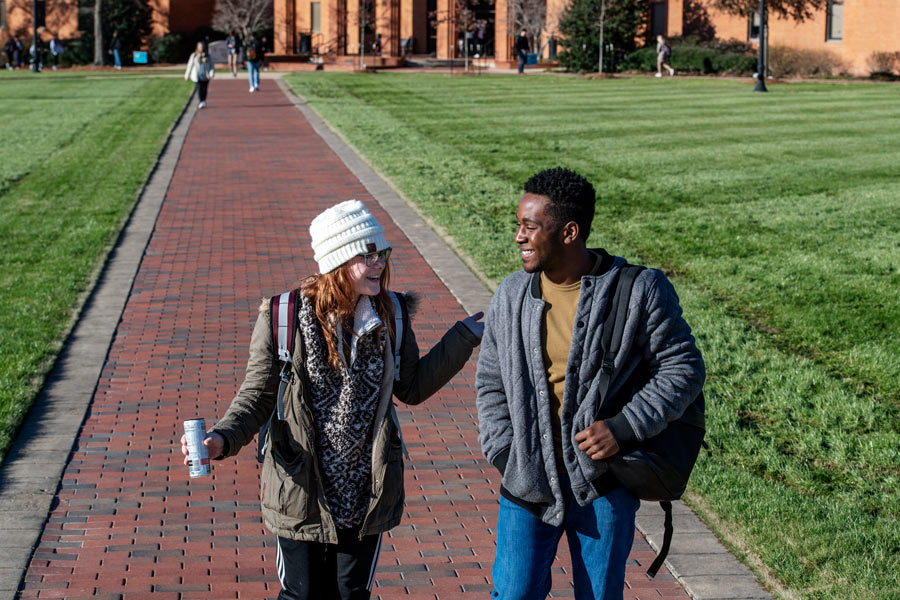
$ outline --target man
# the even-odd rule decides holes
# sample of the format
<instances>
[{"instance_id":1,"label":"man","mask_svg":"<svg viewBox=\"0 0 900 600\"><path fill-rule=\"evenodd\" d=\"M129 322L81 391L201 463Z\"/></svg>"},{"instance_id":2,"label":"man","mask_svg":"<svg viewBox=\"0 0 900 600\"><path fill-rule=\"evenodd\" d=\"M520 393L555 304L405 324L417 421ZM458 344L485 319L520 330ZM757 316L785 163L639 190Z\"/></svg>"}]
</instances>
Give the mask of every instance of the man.
<instances>
[{"instance_id":1,"label":"man","mask_svg":"<svg viewBox=\"0 0 900 600\"><path fill-rule=\"evenodd\" d=\"M109 53L113 55L114 61L114 69L122 69L121 53L122 47L121 39L119 38L117 30L113 30L112 37L110 42Z\"/></svg>"},{"instance_id":2,"label":"man","mask_svg":"<svg viewBox=\"0 0 900 600\"><path fill-rule=\"evenodd\" d=\"M523 28L515 40L515 46L519 62L518 67L518 74L524 74L524 68L528 58L529 44L527 36L527 30Z\"/></svg>"},{"instance_id":3,"label":"man","mask_svg":"<svg viewBox=\"0 0 900 600\"><path fill-rule=\"evenodd\" d=\"M597 387L602 355L600 343L611 286L626 260L586 246L594 213L595 193L591 183L570 170L555 168L538 173L526 182L518 210L516 236L524 269L509 276L499 286L488 313L476 377L480 440L485 457L502 473L497 531L497 553L493 568L494 598L505 600L545 599L551 587L550 569L563 531L567 534L576 599L622 599L626 560L633 542L634 518L639 502L613 479L605 461L633 442L654 436L683 412L699 393L705 376L704 364L682 315L676 293L662 271L644 269L635 280L621 344L606 402L598 407Z\"/></svg>"}]
</instances>

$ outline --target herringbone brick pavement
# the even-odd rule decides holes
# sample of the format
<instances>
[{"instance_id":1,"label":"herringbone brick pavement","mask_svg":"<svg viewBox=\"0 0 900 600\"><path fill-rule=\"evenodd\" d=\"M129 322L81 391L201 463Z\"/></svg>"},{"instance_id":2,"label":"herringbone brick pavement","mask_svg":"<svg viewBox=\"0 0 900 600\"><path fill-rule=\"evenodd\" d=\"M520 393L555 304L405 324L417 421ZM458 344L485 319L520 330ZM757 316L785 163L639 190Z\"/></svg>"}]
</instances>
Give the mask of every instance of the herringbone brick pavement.
<instances>
[{"instance_id":1,"label":"herringbone brick pavement","mask_svg":"<svg viewBox=\"0 0 900 600\"><path fill-rule=\"evenodd\" d=\"M260 299L290 288L316 268L309 247L308 222L323 209L343 199L360 198L375 213L392 245L393 289L418 291L423 301L412 322L423 352L464 312L410 242L272 82L264 80L261 92L248 95L245 81L213 81L207 108L195 114L154 232L133 285L89 411L64 474L59 496L25 577L23 599L41 598L146 600L268 598L278 595L273 538L262 527L258 504L258 468L252 447L234 459L214 463L212 478L190 480L179 451L183 420L202 416L210 424L223 415L242 379L251 328ZM407 502L405 521L386 536L373 596L383 599L460 599L489 597L499 477L480 455L476 426L473 361L437 396L422 405L398 410L411 457L406 476ZM628 569L626 599L688 598L678 583L665 570L652 582L642 573L654 554L638 532ZM554 597L572 597L564 542L554 570Z\"/></svg>"}]
</instances>

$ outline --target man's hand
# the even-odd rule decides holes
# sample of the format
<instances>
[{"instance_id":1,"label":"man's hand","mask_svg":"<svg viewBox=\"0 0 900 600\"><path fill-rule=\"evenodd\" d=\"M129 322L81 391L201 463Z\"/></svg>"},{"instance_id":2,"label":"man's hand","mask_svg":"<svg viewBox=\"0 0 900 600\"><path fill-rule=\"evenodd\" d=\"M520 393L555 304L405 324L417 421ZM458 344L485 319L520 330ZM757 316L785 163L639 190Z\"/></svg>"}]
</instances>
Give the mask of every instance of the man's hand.
<instances>
[{"instance_id":1,"label":"man's hand","mask_svg":"<svg viewBox=\"0 0 900 600\"><path fill-rule=\"evenodd\" d=\"M219 457L223 453L225 441L223 437L217 433L209 433L203 441L203 445L207 447L210 460ZM189 462L187 442L184 434L181 438L181 450L184 457L184 464L187 466Z\"/></svg>"},{"instance_id":2,"label":"man's hand","mask_svg":"<svg viewBox=\"0 0 900 600\"><path fill-rule=\"evenodd\" d=\"M484 323L480 321L485 314L481 311L469 316L461 322L480 340L482 339L484 330Z\"/></svg>"},{"instance_id":3,"label":"man's hand","mask_svg":"<svg viewBox=\"0 0 900 600\"><path fill-rule=\"evenodd\" d=\"M594 460L599 460L611 457L619 452L619 447L610 430L603 421L596 421L591 426L575 435L575 439L579 444L578 448L583 451Z\"/></svg>"}]
</instances>

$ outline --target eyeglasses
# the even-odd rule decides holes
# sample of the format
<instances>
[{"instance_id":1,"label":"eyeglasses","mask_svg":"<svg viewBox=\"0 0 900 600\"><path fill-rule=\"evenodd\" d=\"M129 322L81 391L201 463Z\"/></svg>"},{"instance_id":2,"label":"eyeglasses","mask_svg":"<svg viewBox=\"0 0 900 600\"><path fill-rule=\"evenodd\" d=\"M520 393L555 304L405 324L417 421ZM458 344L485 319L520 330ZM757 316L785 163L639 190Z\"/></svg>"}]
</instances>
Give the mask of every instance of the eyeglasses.
<instances>
[{"instance_id":1,"label":"eyeglasses","mask_svg":"<svg viewBox=\"0 0 900 600\"><path fill-rule=\"evenodd\" d=\"M363 259L367 267L372 267L381 261L387 262L392 252L392 248L388 248L375 252L361 255L357 255Z\"/></svg>"}]
</instances>

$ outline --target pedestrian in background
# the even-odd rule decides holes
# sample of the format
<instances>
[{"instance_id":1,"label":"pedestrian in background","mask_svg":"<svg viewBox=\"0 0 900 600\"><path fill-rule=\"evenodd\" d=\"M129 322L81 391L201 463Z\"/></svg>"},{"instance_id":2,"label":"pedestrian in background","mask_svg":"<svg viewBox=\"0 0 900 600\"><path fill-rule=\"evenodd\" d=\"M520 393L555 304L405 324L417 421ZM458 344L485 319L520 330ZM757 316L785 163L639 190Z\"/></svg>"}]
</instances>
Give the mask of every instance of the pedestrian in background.
<instances>
[{"instance_id":1,"label":"pedestrian in background","mask_svg":"<svg viewBox=\"0 0 900 600\"><path fill-rule=\"evenodd\" d=\"M464 365L482 338L481 312L455 323L432 350L422 359L404 303L389 290L391 249L378 222L360 201L350 200L329 208L314 219L309 228L319 273L302 281L294 301L261 305L250 346L250 356L244 381L224 417L210 431L204 441L211 458L231 457L252 440L262 425L272 416L261 475L261 500L264 525L277 536L277 569L282 588L277 600L367 600L370 596L383 533L398 525L404 512L403 441L392 398L411 405L422 403L450 380ZM296 318L293 350L283 379L272 322L277 316L276 327ZM276 395L281 380L287 382L280 407ZM184 437L181 450L188 458Z\"/></svg>"},{"instance_id":2,"label":"pedestrian in background","mask_svg":"<svg viewBox=\"0 0 900 600\"><path fill-rule=\"evenodd\" d=\"M241 39L236 32L232 32L226 39L226 43L228 50L228 66L232 73L232 77L236 78L240 63L241 47L242 44Z\"/></svg>"},{"instance_id":3,"label":"pedestrian in background","mask_svg":"<svg viewBox=\"0 0 900 600\"><path fill-rule=\"evenodd\" d=\"M63 46L57 35L54 35L50 43L50 49L52 68L54 71L58 70L59 63L61 55L63 51Z\"/></svg>"},{"instance_id":4,"label":"pedestrian in background","mask_svg":"<svg viewBox=\"0 0 900 600\"><path fill-rule=\"evenodd\" d=\"M108 52L114 57L114 69L122 69L122 64L121 57L122 45L121 40L118 35L118 31L114 29L112 36Z\"/></svg>"},{"instance_id":5,"label":"pedestrian in background","mask_svg":"<svg viewBox=\"0 0 900 600\"><path fill-rule=\"evenodd\" d=\"M264 54L261 42L256 38L255 33L251 32L245 46L246 51L245 62L248 71L249 79L249 92L252 93L259 90L259 71Z\"/></svg>"},{"instance_id":6,"label":"pedestrian in background","mask_svg":"<svg viewBox=\"0 0 900 600\"><path fill-rule=\"evenodd\" d=\"M13 70L17 68L17 59L16 42L14 37L10 37L4 46L4 50L7 57L7 64L6 66L8 70Z\"/></svg>"},{"instance_id":7,"label":"pedestrian in background","mask_svg":"<svg viewBox=\"0 0 900 600\"><path fill-rule=\"evenodd\" d=\"M665 67L668 71L670 76L674 76L675 70L668 63L672 53L671 47L662 35L657 35L657 45L656 49L657 53L657 72L655 76L656 78L662 77L662 68Z\"/></svg>"},{"instance_id":8,"label":"pedestrian in background","mask_svg":"<svg viewBox=\"0 0 900 600\"><path fill-rule=\"evenodd\" d=\"M207 52L204 42L198 41L194 52L190 56L184 76L185 80L189 79L195 83L199 101L198 108L205 108L209 81L215 77L214 65Z\"/></svg>"},{"instance_id":9,"label":"pedestrian in background","mask_svg":"<svg viewBox=\"0 0 900 600\"><path fill-rule=\"evenodd\" d=\"M519 63L518 66L518 74L524 74L524 68L528 58L529 47L530 48L526 29L522 29L520 33L515 40L515 47Z\"/></svg>"},{"instance_id":10,"label":"pedestrian in background","mask_svg":"<svg viewBox=\"0 0 900 600\"><path fill-rule=\"evenodd\" d=\"M34 69L36 71L41 71L44 65L44 45L39 36L33 40L34 41L30 47L30 55L32 66L37 65Z\"/></svg>"}]
</instances>

